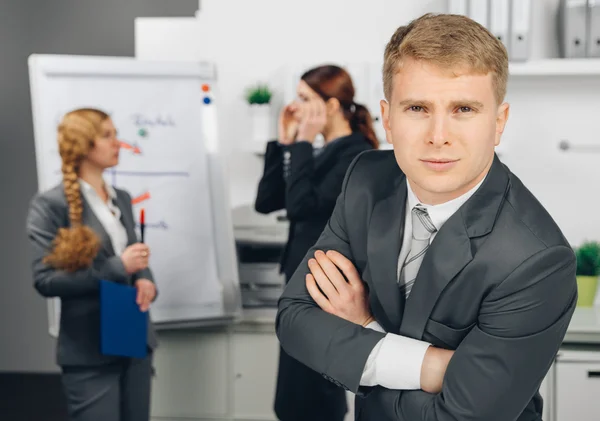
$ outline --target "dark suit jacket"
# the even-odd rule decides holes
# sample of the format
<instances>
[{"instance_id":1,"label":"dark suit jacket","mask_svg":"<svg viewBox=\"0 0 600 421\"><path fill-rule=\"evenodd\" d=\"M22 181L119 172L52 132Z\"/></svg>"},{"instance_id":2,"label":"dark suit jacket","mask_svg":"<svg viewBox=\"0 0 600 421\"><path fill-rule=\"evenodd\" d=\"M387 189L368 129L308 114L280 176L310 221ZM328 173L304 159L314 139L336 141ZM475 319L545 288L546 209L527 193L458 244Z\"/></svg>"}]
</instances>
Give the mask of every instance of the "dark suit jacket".
<instances>
[{"instance_id":1,"label":"dark suit jacket","mask_svg":"<svg viewBox=\"0 0 600 421\"><path fill-rule=\"evenodd\" d=\"M255 207L258 212L266 213L285 208L290 222L289 236L281 260L281 268L288 280L309 249L317 240L333 211L337 197L341 190L345 174L353 159L362 152L371 148L365 137L360 133L356 133L338 139L326 146L318 157L313 158L313 147L307 142L300 142L284 147L275 141L268 144L265 156L264 174L259 184ZM289 356L284 351L280 355L274 408L278 418L285 421L296 420L313 420L342 421L347 410L345 392L309 368ZM284 162L289 159L288 176L284 179Z\"/></svg>"},{"instance_id":2,"label":"dark suit jacket","mask_svg":"<svg viewBox=\"0 0 600 421\"><path fill-rule=\"evenodd\" d=\"M285 208L290 222L289 235L281 260L281 268L287 279L290 278L310 247L314 244L323 230L334 209L337 197L340 193L345 174L352 161L358 154L372 148L367 140L359 131L348 136L337 139L325 148L317 158L313 159L313 147L307 142L300 142L287 146L280 146L277 141L268 142L263 175L259 183L255 207L258 213L268 213ZM290 157L289 175L286 182L283 172L284 167L283 163L286 152Z\"/></svg>"},{"instance_id":3,"label":"dark suit jacket","mask_svg":"<svg viewBox=\"0 0 600 421\"><path fill-rule=\"evenodd\" d=\"M131 275L127 274L120 257L115 255L109 236L83 196L83 223L93 229L100 238L102 245L91 267L72 273L56 270L41 261L52 250L52 243L59 228L70 226L68 207L62 183L46 192L37 194L32 200L27 221L27 232L33 251L32 265L35 289L44 297L59 297L61 301L61 313L57 352L57 363L62 366L82 366L99 365L114 362L118 357L101 355L100 347L99 279L131 285L138 279L144 278L154 281L150 269L146 269ZM121 221L126 229L128 238L128 245L138 242L132 210L130 195L125 190L115 189L117 193L116 204L121 212ZM156 345L155 334L149 319L148 346L153 349Z\"/></svg>"},{"instance_id":4,"label":"dark suit jacket","mask_svg":"<svg viewBox=\"0 0 600 421\"><path fill-rule=\"evenodd\" d=\"M405 302L401 299L396 281L396 267L402 239L406 196L406 178L397 165L392 150L363 153L350 167L333 215L316 245L309 252L290 281L280 301L276 328L282 347L291 355L339 385L357 393L356 414L358 420L448 421L463 420L477 421L541 420L542 405L538 389L560 346L575 308L577 296L574 253L558 227L543 207L514 174L495 157L491 170L477 192L442 226L425 256L410 296ZM370 305L376 319L389 332L427 341L436 346L456 350L446 372L442 392L434 395L419 391L397 391L380 388L359 388L359 383L367 358L383 334L351 323L324 312L313 302L305 287L308 258L317 250L337 249L353 261L370 291Z\"/></svg>"}]
</instances>

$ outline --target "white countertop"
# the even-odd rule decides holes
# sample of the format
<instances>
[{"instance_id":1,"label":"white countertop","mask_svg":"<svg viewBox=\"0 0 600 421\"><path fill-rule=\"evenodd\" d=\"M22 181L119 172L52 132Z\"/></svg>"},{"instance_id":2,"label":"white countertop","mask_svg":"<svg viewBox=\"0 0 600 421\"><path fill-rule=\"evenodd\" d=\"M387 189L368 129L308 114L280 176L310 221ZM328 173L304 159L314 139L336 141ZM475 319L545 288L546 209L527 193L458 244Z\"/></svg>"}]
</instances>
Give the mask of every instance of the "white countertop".
<instances>
[{"instance_id":1,"label":"white countertop","mask_svg":"<svg viewBox=\"0 0 600 421\"><path fill-rule=\"evenodd\" d=\"M600 344L600 307L578 307L575 311L565 337L564 343ZM252 326L257 327L259 325L274 326L266 328L270 330L274 328L275 319L277 311L277 308L252 308L243 310L242 315L237 324L243 326L243 330L250 330Z\"/></svg>"},{"instance_id":2,"label":"white countertop","mask_svg":"<svg viewBox=\"0 0 600 421\"><path fill-rule=\"evenodd\" d=\"M564 341L564 343L582 343L586 344L591 343L596 344L600 344L600 307L577 307L569 325Z\"/></svg>"}]
</instances>

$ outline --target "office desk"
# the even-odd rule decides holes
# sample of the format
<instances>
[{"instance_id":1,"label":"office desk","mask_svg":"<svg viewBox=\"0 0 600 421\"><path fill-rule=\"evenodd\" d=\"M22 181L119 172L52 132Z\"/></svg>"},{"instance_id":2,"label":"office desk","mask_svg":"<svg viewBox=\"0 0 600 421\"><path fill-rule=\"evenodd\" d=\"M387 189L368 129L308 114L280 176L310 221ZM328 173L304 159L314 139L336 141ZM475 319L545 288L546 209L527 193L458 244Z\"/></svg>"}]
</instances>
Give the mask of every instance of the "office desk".
<instances>
[{"instance_id":1,"label":"office desk","mask_svg":"<svg viewBox=\"0 0 600 421\"><path fill-rule=\"evenodd\" d=\"M279 351L279 346L275 333L276 308L260 309L246 309L235 324L225 327L169 331L159 331L160 345L156 352L155 361L157 375L154 380L152 406L152 421L163 421L181 418L190 421L275 421L272 409ZM576 398L571 394L584 387L594 391L599 379L588 379L587 373L591 370L600 371L600 308L578 308L573 317L557 360L540 388L545 401L544 421L586 421L592 412L596 418L600 410L593 407L597 399L579 405L565 404ZM351 411L346 419L353 419ZM570 415L557 417L556 413Z\"/></svg>"},{"instance_id":2,"label":"office desk","mask_svg":"<svg viewBox=\"0 0 600 421\"><path fill-rule=\"evenodd\" d=\"M568 328L567 333L563 342L566 344L582 344L586 345L595 344L600 344L600 308L596 307L592 307L590 308L577 308L575 312Z\"/></svg>"},{"instance_id":3,"label":"office desk","mask_svg":"<svg viewBox=\"0 0 600 421\"><path fill-rule=\"evenodd\" d=\"M580 344L589 345L596 344L600 345L600 307L593 307L587 308L583 307L576 309L569 326L564 341L565 344ZM250 329L271 330L271 326L274 326L277 310L274 308L259 308L255 309L245 309L242 316L234 327L235 331L246 331Z\"/></svg>"}]
</instances>

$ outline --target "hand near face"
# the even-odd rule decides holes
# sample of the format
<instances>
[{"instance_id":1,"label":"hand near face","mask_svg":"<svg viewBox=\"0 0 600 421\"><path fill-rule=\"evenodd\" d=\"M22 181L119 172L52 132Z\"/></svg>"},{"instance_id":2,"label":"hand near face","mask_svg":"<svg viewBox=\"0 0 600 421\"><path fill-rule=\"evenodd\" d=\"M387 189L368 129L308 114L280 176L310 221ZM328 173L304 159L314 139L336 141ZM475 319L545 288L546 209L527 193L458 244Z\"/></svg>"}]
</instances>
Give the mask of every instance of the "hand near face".
<instances>
[{"instance_id":1,"label":"hand near face","mask_svg":"<svg viewBox=\"0 0 600 421\"><path fill-rule=\"evenodd\" d=\"M297 139L306 141L313 143L317 135L323 132L327 122L327 112L326 105L322 98L315 95L313 98L301 104L302 110L300 123L298 129L298 134Z\"/></svg>"},{"instance_id":2,"label":"hand near face","mask_svg":"<svg viewBox=\"0 0 600 421\"><path fill-rule=\"evenodd\" d=\"M302 113L301 104L293 102L284 107L280 112L278 128L278 142L285 145L289 145L295 142L297 138L298 129L300 125L301 113Z\"/></svg>"}]
</instances>

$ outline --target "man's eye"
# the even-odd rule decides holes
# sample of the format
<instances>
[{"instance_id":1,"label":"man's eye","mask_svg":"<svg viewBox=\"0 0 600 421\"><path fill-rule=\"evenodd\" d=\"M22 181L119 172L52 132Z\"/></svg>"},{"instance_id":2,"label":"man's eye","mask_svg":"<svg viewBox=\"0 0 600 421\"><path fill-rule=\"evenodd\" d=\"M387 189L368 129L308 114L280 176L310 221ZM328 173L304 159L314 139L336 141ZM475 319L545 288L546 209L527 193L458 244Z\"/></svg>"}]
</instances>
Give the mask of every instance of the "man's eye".
<instances>
[{"instance_id":1,"label":"man's eye","mask_svg":"<svg viewBox=\"0 0 600 421\"><path fill-rule=\"evenodd\" d=\"M415 112L419 112L423 111L423 107L419 106L413 106L409 107L409 110Z\"/></svg>"},{"instance_id":2,"label":"man's eye","mask_svg":"<svg viewBox=\"0 0 600 421\"><path fill-rule=\"evenodd\" d=\"M464 107L459 107L458 110L461 114L462 113L471 112L473 110L469 107L463 106Z\"/></svg>"}]
</instances>

